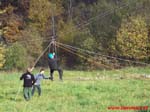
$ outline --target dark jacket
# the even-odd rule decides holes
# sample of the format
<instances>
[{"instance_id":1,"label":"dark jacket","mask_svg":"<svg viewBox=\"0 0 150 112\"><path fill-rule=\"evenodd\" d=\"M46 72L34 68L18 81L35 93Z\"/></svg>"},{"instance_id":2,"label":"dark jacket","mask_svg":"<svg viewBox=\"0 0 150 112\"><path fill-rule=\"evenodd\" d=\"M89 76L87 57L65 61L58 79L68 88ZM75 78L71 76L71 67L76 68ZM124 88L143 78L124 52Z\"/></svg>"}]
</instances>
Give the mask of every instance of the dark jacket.
<instances>
[{"instance_id":1,"label":"dark jacket","mask_svg":"<svg viewBox=\"0 0 150 112\"><path fill-rule=\"evenodd\" d=\"M54 59L48 59L48 64L50 69L54 69L52 70L58 69L58 61L55 57Z\"/></svg>"},{"instance_id":2,"label":"dark jacket","mask_svg":"<svg viewBox=\"0 0 150 112\"><path fill-rule=\"evenodd\" d=\"M23 86L26 87L32 87L32 86L35 82L35 80L34 75L29 72L27 72L23 74L20 78L20 80L24 80L24 82Z\"/></svg>"}]
</instances>

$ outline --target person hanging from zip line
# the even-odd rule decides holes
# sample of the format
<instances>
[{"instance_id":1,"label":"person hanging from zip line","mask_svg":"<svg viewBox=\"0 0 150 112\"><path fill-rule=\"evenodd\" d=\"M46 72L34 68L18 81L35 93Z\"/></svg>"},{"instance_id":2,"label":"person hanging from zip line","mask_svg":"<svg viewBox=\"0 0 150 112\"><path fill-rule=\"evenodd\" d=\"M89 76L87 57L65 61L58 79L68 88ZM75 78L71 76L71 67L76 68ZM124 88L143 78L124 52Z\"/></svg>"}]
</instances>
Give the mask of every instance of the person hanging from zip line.
<instances>
[{"instance_id":1,"label":"person hanging from zip line","mask_svg":"<svg viewBox=\"0 0 150 112\"><path fill-rule=\"evenodd\" d=\"M53 75L54 71L58 71L59 74L59 78L62 82L63 78L62 80L63 75L63 71L59 65L58 66L58 61L57 56L56 58L54 51L53 53L49 53L48 56L48 63L50 71L50 77L53 82Z\"/></svg>"},{"instance_id":2,"label":"person hanging from zip line","mask_svg":"<svg viewBox=\"0 0 150 112\"><path fill-rule=\"evenodd\" d=\"M50 77L45 77L44 72L45 72L43 68L39 70L41 71L33 77L35 77L35 82L33 86L32 93L32 97L34 94L36 88L38 91L38 95L41 96L41 80L44 79L50 79Z\"/></svg>"},{"instance_id":3,"label":"person hanging from zip line","mask_svg":"<svg viewBox=\"0 0 150 112\"><path fill-rule=\"evenodd\" d=\"M27 73L22 74L22 77L21 75L20 80L24 80L23 89L23 94L26 101L29 101L31 99L32 95L32 86L34 85L35 81L34 75L31 73L33 69L34 68L28 68L26 72Z\"/></svg>"}]
</instances>

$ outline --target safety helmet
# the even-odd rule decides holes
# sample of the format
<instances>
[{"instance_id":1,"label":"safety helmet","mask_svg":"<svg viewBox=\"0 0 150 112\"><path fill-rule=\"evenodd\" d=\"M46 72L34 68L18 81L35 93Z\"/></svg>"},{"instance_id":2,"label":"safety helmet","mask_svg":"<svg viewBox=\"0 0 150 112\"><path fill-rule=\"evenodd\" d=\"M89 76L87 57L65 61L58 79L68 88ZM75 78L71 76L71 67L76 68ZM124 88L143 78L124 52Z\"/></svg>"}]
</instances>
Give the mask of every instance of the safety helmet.
<instances>
[{"instance_id":1,"label":"safety helmet","mask_svg":"<svg viewBox=\"0 0 150 112\"><path fill-rule=\"evenodd\" d=\"M53 53L49 53L48 56L48 58L53 59L54 57Z\"/></svg>"}]
</instances>

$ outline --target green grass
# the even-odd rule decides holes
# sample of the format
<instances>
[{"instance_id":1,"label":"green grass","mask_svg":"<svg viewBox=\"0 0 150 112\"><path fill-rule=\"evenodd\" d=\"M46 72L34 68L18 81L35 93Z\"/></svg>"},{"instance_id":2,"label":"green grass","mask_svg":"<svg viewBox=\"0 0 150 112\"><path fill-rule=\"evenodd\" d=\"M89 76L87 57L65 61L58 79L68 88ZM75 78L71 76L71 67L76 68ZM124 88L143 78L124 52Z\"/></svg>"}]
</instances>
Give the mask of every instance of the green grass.
<instances>
[{"instance_id":1,"label":"green grass","mask_svg":"<svg viewBox=\"0 0 150 112\"><path fill-rule=\"evenodd\" d=\"M145 74L150 74L150 68L127 68L122 70L102 71L64 71L64 82L60 82L58 79L58 75L55 71L54 78L55 78L53 82L49 80L42 80L42 96L38 97L37 93L33 96L31 100L27 102L24 100L22 90L22 81L19 80L21 73L14 72L14 73L8 72L10 73L2 72L0 74L0 112L110 112L113 110L107 110L108 106L145 106L150 104L150 80L148 79L133 78L134 75L139 76ZM123 111L116 110L115 112L121 112ZM118 79L118 77L123 77L123 79ZM19 94L17 96L18 90L20 90ZM126 112L134 112L128 110ZM48 76L48 69L46 73ZM38 73L35 70L34 73Z\"/></svg>"}]
</instances>

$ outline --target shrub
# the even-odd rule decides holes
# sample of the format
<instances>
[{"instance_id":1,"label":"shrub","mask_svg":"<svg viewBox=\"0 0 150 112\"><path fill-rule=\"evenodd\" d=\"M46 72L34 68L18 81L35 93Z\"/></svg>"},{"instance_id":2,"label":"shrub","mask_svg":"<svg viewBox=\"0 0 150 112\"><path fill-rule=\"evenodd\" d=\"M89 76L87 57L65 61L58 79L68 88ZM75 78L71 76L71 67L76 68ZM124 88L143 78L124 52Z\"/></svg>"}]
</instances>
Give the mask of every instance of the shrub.
<instances>
[{"instance_id":1,"label":"shrub","mask_svg":"<svg viewBox=\"0 0 150 112\"><path fill-rule=\"evenodd\" d=\"M5 61L5 54L6 50L4 46L1 44L0 45L0 69L3 68Z\"/></svg>"},{"instance_id":2,"label":"shrub","mask_svg":"<svg viewBox=\"0 0 150 112\"><path fill-rule=\"evenodd\" d=\"M139 16L135 17L131 17L127 19L124 19L121 25L121 27L117 33L117 40L118 50L120 51L120 55L123 56L136 59L146 59L147 57L148 38L148 31L146 23L143 17Z\"/></svg>"},{"instance_id":3,"label":"shrub","mask_svg":"<svg viewBox=\"0 0 150 112\"><path fill-rule=\"evenodd\" d=\"M25 48L20 44L19 43L15 43L7 49L6 54L6 59L5 68L10 70L15 69L19 69L17 70L24 69L26 66L27 68L28 63L27 58L28 60L27 55L27 53Z\"/></svg>"}]
</instances>

